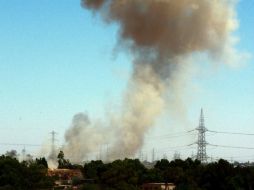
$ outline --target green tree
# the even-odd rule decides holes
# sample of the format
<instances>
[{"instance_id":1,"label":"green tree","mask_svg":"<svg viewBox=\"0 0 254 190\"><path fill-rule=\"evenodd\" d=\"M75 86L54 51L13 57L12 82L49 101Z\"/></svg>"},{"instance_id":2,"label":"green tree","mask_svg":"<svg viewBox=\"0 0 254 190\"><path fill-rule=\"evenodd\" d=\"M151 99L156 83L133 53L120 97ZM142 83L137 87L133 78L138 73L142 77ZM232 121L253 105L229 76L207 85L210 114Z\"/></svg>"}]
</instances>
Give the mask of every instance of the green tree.
<instances>
[{"instance_id":1,"label":"green tree","mask_svg":"<svg viewBox=\"0 0 254 190\"><path fill-rule=\"evenodd\" d=\"M21 163L15 158L13 158L9 156L6 156L2 155L4 156L0 156L0 189L10 189L21 190L46 188L50 188L52 187L54 183L52 178L47 176L47 170L43 165L39 164L39 166L36 162L32 162L28 164L27 162L21 162Z\"/></svg>"},{"instance_id":2,"label":"green tree","mask_svg":"<svg viewBox=\"0 0 254 190\"><path fill-rule=\"evenodd\" d=\"M41 165L45 167L46 168L48 168L48 164L46 159L45 158L45 157L41 158L36 158L36 159L35 161L37 165Z\"/></svg>"},{"instance_id":3,"label":"green tree","mask_svg":"<svg viewBox=\"0 0 254 190\"><path fill-rule=\"evenodd\" d=\"M61 169L72 169L73 167L69 160L66 160L64 157L64 152L62 151L60 151L57 157L58 159L58 168Z\"/></svg>"},{"instance_id":4,"label":"green tree","mask_svg":"<svg viewBox=\"0 0 254 190\"><path fill-rule=\"evenodd\" d=\"M18 155L16 150L10 150L12 151L7 151L5 155L8 157L15 158L17 159Z\"/></svg>"}]
</instances>

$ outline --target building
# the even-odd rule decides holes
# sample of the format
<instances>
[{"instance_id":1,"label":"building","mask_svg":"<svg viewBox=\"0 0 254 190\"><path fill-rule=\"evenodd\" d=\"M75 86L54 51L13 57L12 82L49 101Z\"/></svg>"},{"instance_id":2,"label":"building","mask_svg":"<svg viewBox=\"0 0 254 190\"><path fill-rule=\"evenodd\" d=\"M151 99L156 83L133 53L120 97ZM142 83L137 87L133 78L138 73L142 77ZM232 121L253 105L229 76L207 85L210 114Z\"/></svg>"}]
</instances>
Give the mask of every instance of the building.
<instances>
[{"instance_id":1,"label":"building","mask_svg":"<svg viewBox=\"0 0 254 190\"><path fill-rule=\"evenodd\" d=\"M83 179L83 176L80 170L78 169L49 169L48 172L48 176L56 176L60 178L61 179L67 180L71 180L73 177L77 177Z\"/></svg>"},{"instance_id":2,"label":"building","mask_svg":"<svg viewBox=\"0 0 254 190\"><path fill-rule=\"evenodd\" d=\"M74 179L81 181L84 179L82 174L80 170L76 169L49 169L48 172L48 176L54 176L56 179L54 189L78 189L76 188L78 187L73 184L73 180L76 180Z\"/></svg>"},{"instance_id":3,"label":"building","mask_svg":"<svg viewBox=\"0 0 254 190\"><path fill-rule=\"evenodd\" d=\"M142 190L174 190L176 186L172 183L146 183L142 185Z\"/></svg>"}]
</instances>

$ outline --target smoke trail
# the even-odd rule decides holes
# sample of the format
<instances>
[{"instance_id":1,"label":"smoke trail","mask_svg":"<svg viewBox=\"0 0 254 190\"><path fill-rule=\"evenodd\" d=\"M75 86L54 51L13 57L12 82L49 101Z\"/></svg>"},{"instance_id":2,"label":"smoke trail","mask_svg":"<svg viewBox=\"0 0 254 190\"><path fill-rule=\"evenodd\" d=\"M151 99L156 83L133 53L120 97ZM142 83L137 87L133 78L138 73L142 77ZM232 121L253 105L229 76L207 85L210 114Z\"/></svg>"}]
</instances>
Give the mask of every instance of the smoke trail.
<instances>
[{"instance_id":1,"label":"smoke trail","mask_svg":"<svg viewBox=\"0 0 254 190\"><path fill-rule=\"evenodd\" d=\"M235 12L235 3L231 0L82 0L82 6L100 14L107 23L117 23L119 26L120 45L132 52L134 58L133 67L133 73L123 103L123 109L117 120L115 121L112 129L115 134L115 139L114 143L111 147L111 158L120 158L132 156L142 147L145 133L154 125L157 118L163 110L166 104L164 96L167 89L174 82L174 89L177 83L172 77L180 71L178 64L184 64L187 57L195 53L203 53L216 60L220 60L223 57L228 56L227 52L233 52L232 42L232 33L237 27L237 22ZM92 131L80 130L78 125L66 131L66 137L67 143L75 153L82 154L89 152L86 148L81 150L75 150L77 140L85 145L87 140L93 138L90 134L95 131L98 136L102 135L98 130ZM80 139L73 141L77 135ZM86 155L82 155L78 158L81 158Z\"/></svg>"}]
</instances>

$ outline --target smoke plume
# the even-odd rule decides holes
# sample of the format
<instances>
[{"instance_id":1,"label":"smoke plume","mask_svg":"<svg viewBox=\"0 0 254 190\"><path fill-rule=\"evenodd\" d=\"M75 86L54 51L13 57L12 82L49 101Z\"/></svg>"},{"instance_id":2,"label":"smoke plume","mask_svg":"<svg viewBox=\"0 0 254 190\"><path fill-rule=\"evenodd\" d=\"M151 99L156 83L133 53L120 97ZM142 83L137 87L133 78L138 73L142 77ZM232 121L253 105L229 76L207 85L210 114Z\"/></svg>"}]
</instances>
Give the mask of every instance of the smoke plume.
<instances>
[{"instance_id":1,"label":"smoke plume","mask_svg":"<svg viewBox=\"0 0 254 190\"><path fill-rule=\"evenodd\" d=\"M109 154L111 159L117 158L130 157L134 155L142 147L145 135L154 124L159 115L162 113L167 103L164 96L170 85L176 86L177 82L173 77L180 73L179 64L185 64L188 57L196 53L202 53L215 60L221 60L222 57L228 56L229 49L234 49L232 42L232 33L237 27L237 22L235 12L235 2L231 0L82 0L83 7L101 15L102 19L107 23L117 23L119 27L119 43L122 47L131 52L134 58L133 65L133 72L129 82L128 88L123 99L123 107L117 118L108 122L111 128L102 132L95 126L88 121L88 118L83 115L75 115L72 126L66 133L66 150L71 158L74 154L80 160L84 159L87 155L94 147L99 145L110 131L110 135L114 135L114 142L110 144Z\"/></svg>"}]
</instances>

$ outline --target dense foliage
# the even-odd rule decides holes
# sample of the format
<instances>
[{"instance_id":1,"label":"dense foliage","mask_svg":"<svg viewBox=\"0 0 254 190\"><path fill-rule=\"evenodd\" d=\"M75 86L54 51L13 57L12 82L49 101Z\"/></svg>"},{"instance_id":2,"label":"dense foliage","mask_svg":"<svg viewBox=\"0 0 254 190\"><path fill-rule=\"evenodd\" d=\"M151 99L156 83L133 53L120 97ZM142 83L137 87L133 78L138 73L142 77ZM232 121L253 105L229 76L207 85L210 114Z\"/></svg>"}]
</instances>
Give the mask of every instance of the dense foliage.
<instances>
[{"instance_id":1,"label":"dense foliage","mask_svg":"<svg viewBox=\"0 0 254 190\"><path fill-rule=\"evenodd\" d=\"M232 190L249 190L254 189L254 167L248 166L243 167L239 165L235 166L224 160L204 165L197 160L194 161L189 158L184 161L179 159L170 162L165 159L158 161L152 169L147 169L141 164L139 160L133 160L129 159L121 160L117 160L111 163L104 164L102 161L92 161L84 165L84 169L83 171L86 178L90 178L95 180L97 184L89 184L85 189L97 190L101 189L112 190L138 190L143 183L152 182L171 182L176 184L178 190L212 190L216 189L225 190L231 189Z\"/></svg>"},{"instance_id":2,"label":"dense foliage","mask_svg":"<svg viewBox=\"0 0 254 190\"><path fill-rule=\"evenodd\" d=\"M60 151L57 157L58 163L58 169L82 169L82 166L77 164L73 164L67 159L65 159L64 154L64 152L62 151Z\"/></svg>"},{"instance_id":3,"label":"dense foliage","mask_svg":"<svg viewBox=\"0 0 254 190\"><path fill-rule=\"evenodd\" d=\"M202 164L197 160L193 160L189 158L185 160L178 159L170 162L165 159L156 162L153 168L149 169L144 166L138 159L132 159L116 160L110 163L104 163L101 161L92 161L84 165L84 167L73 165L67 160L65 160L63 152L59 153L58 158L59 168L77 168L82 169L86 182L84 180L85 185L83 186L84 190L140 190L142 185L142 184L155 182L174 183L176 186L176 190L212 190L216 189L221 190L254 190L254 167L250 166L234 165L222 159L217 162L206 164ZM8 190L47 189L51 189L54 183L53 179L47 176L47 162L45 158L40 158L38 159L20 162L17 159L15 152L8 152L7 155L0 156L0 189ZM83 181L77 181L78 185Z\"/></svg>"},{"instance_id":4,"label":"dense foliage","mask_svg":"<svg viewBox=\"0 0 254 190\"><path fill-rule=\"evenodd\" d=\"M52 179L46 175L47 171L47 163L45 158L35 159L37 160L27 162L27 161L20 162L14 157L2 155L1 157L0 155L0 189L9 190L23 190L32 189L30 190L37 189L47 189L53 186L53 179Z\"/></svg>"},{"instance_id":5,"label":"dense foliage","mask_svg":"<svg viewBox=\"0 0 254 190\"><path fill-rule=\"evenodd\" d=\"M137 187L142 184L142 180L141 175L142 177L145 172L146 174L146 168L141 164L139 160L136 160L126 159L122 161L121 160L117 160L111 163L105 164L101 161L93 161L89 163L84 165L84 174L86 178L90 178L94 179L100 184L103 186L103 189L114 190L114 189L121 190L134 190L138 189Z\"/></svg>"}]
</instances>

